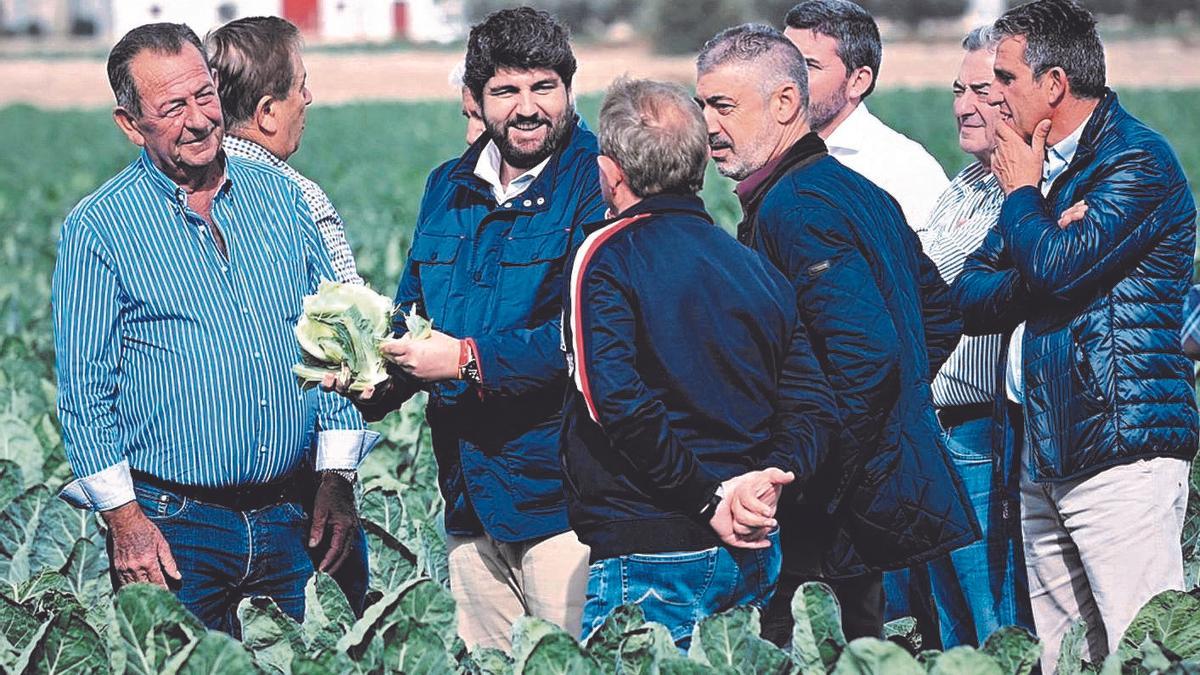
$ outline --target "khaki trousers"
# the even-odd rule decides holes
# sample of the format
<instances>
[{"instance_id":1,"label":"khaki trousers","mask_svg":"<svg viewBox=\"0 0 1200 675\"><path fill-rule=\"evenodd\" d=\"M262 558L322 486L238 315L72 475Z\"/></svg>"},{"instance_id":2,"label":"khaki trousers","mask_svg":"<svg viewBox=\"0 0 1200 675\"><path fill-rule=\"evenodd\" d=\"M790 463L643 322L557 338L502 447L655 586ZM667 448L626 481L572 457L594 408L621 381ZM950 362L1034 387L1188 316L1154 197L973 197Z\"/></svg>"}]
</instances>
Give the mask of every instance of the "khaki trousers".
<instances>
[{"instance_id":1,"label":"khaki trousers","mask_svg":"<svg viewBox=\"0 0 1200 675\"><path fill-rule=\"evenodd\" d=\"M522 615L538 617L560 626L572 636L579 635L588 579L589 547L580 543L573 530L543 539L516 543L500 542L488 536L464 537L449 535L447 541L451 592L457 604L458 632L468 648L493 647L510 651L512 625Z\"/></svg>"},{"instance_id":2,"label":"khaki trousers","mask_svg":"<svg viewBox=\"0 0 1200 675\"><path fill-rule=\"evenodd\" d=\"M1072 624L1082 618L1087 625L1087 651L1083 656L1096 665L1118 646L1120 638L1140 608L1159 591L1184 589L1181 538L1188 496L1190 463L1179 459L1159 457L1109 468L1089 477L1063 483L1034 484L1025 471L1021 483L1021 520L1034 623L1045 648L1042 658L1043 673L1054 673L1062 638Z\"/></svg>"}]
</instances>

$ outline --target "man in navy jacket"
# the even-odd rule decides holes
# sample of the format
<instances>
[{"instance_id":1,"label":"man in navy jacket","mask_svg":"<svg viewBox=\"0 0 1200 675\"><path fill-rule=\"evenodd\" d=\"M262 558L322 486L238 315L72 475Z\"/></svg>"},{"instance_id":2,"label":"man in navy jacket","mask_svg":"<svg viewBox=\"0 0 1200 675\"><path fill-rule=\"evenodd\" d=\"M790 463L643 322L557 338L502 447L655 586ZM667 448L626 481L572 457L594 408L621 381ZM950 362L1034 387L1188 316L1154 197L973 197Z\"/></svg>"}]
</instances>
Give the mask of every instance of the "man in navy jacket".
<instances>
[{"instance_id":1,"label":"man in navy jacket","mask_svg":"<svg viewBox=\"0 0 1200 675\"><path fill-rule=\"evenodd\" d=\"M1022 531L1035 627L1044 644L1043 671L1052 670L1063 634L1080 618L1086 622L1089 661L1100 662L1116 645L1142 605L1159 591L1184 588L1181 538L1188 498L1189 462L1197 451L1198 429L1192 366L1179 345L1185 297L1192 272L1196 207L1178 160L1165 139L1126 112L1105 84L1104 52L1092 15L1069 0L1041 0L1009 10L993 27L999 40L989 101L1001 114L992 166L1006 195L997 225L968 259L953 288L970 332L1009 334L1007 364L999 376L997 413L1006 414L1025 451L1003 459L1006 482L1019 484ZM1058 218L1082 201L1083 219L1062 226Z\"/></svg>"},{"instance_id":2,"label":"man in navy jacket","mask_svg":"<svg viewBox=\"0 0 1200 675\"><path fill-rule=\"evenodd\" d=\"M434 324L430 339L402 339L384 350L396 368L386 387L358 403L369 419L383 417L422 387L430 392L427 411L445 510L451 591L457 602L458 633L469 646L509 647L512 623L525 613L549 620L572 632L578 631L586 583L588 551L569 528L558 459L561 406L567 381L565 360L559 347L562 290L566 260L583 238L582 224L602 219L605 209L596 172L596 138L580 125L570 100L571 81L576 65L566 29L545 12L521 8L497 11L471 30L463 79L479 103L488 130L463 155L435 169L428 180L408 261L395 299L405 313L414 307ZM395 333L406 333L402 317Z\"/></svg>"},{"instance_id":3,"label":"man in navy jacket","mask_svg":"<svg viewBox=\"0 0 1200 675\"><path fill-rule=\"evenodd\" d=\"M797 474L811 475L822 462L837 423L827 386L797 314L790 284L762 257L714 226L698 197L707 161L707 142L700 110L683 88L665 83L620 80L610 88L600 115L601 185L615 218L595 224L574 257L567 292L563 342L576 385L568 394L564 411L562 459L572 525L592 552L583 626L584 636L598 628L609 611L624 603L639 603L650 620L665 624L680 647L688 646L696 620L739 604L764 605L770 597L780 566L779 542L769 510L747 528L732 522L730 504L748 491L746 502L763 497L756 481L785 483Z\"/></svg>"},{"instance_id":4,"label":"man in navy jacket","mask_svg":"<svg viewBox=\"0 0 1200 675\"><path fill-rule=\"evenodd\" d=\"M798 499L786 496L780 506L785 573L763 626L770 639L786 643L791 635L790 591L807 579L832 580L844 608L843 621L848 637L882 633L883 598L879 571L914 565L978 539L978 527L960 480L950 467L931 399L930 380L959 339L960 324L949 303L948 290L905 222L896 201L872 183L828 155L823 140L808 127L807 73L803 56L779 31L766 26L749 24L729 29L710 40L699 55L697 93L703 102L713 158L721 172L736 179L745 214L738 238L763 254L788 277L822 369L829 379L842 427L834 451L837 469L827 480L799 474L792 489L802 493Z\"/></svg>"}]
</instances>

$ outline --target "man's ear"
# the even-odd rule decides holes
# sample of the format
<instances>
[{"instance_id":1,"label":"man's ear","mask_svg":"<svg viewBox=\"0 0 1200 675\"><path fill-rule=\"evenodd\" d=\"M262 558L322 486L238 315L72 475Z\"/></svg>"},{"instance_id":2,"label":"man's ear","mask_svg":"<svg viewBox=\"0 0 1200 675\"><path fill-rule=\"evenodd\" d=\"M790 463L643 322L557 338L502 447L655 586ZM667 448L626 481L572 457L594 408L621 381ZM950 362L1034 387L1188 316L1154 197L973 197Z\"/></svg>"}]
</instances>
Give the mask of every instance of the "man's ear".
<instances>
[{"instance_id":1,"label":"man's ear","mask_svg":"<svg viewBox=\"0 0 1200 675\"><path fill-rule=\"evenodd\" d=\"M1056 107L1064 101L1067 96L1071 93L1069 81L1063 68L1056 66L1044 73L1038 83L1045 95L1047 104L1051 107Z\"/></svg>"},{"instance_id":2,"label":"man's ear","mask_svg":"<svg viewBox=\"0 0 1200 675\"><path fill-rule=\"evenodd\" d=\"M128 110L121 106L115 106L112 113L115 124L133 144L140 147L144 147L146 139L138 127L137 120Z\"/></svg>"},{"instance_id":3,"label":"man's ear","mask_svg":"<svg viewBox=\"0 0 1200 675\"><path fill-rule=\"evenodd\" d=\"M807 102L803 100L800 90L794 82L787 82L776 89L771 98L771 106L776 122L782 125L789 124L799 117L805 114L807 106Z\"/></svg>"},{"instance_id":4,"label":"man's ear","mask_svg":"<svg viewBox=\"0 0 1200 675\"><path fill-rule=\"evenodd\" d=\"M279 129L279 124L275 113L274 104L278 100L268 94L261 97L256 105L253 117L254 122L264 135L274 135Z\"/></svg>"},{"instance_id":5,"label":"man's ear","mask_svg":"<svg viewBox=\"0 0 1200 675\"><path fill-rule=\"evenodd\" d=\"M609 190L610 194L615 193L618 187L625 182L626 178L624 172L618 164L610 157L603 155L599 155L597 159L601 180Z\"/></svg>"},{"instance_id":6,"label":"man's ear","mask_svg":"<svg viewBox=\"0 0 1200 675\"><path fill-rule=\"evenodd\" d=\"M860 66L853 71L848 78L847 85L847 98L853 101L860 101L870 88L875 79L875 72L868 66Z\"/></svg>"}]
</instances>

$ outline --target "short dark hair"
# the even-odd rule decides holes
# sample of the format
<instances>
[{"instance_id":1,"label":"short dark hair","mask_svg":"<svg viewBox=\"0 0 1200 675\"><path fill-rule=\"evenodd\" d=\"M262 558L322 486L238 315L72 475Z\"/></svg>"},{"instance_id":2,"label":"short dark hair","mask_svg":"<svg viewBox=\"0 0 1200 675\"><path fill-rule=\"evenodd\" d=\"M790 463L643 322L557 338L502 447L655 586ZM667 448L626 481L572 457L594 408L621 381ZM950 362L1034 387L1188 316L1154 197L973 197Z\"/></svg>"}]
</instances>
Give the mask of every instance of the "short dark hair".
<instances>
[{"instance_id":1,"label":"short dark hair","mask_svg":"<svg viewBox=\"0 0 1200 675\"><path fill-rule=\"evenodd\" d=\"M1103 45L1096 29L1096 21L1091 13L1072 0L1038 0L1011 9L998 19L993 26L993 33L997 39L1023 37L1026 42L1024 58L1037 79L1054 67L1061 67L1066 74L1072 93L1080 98L1097 99L1102 97L1106 90L1106 69Z\"/></svg>"},{"instance_id":2,"label":"short dark hair","mask_svg":"<svg viewBox=\"0 0 1200 675\"><path fill-rule=\"evenodd\" d=\"M176 55L181 53L185 44L190 44L196 48L207 64L207 58L204 47L197 35L186 24L168 23L151 23L131 29L110 51L107 62L107 75L117 104L136 118L142 115L140 96L130 70L131 61L141 53L148 50L159 54Z\"/></svg>"},{"instance_id":3,"label":"short dark hair","mask_svg":"<svg viewBox=\"0 0 1200 675\"><path fill-rule=\"evenodd\" d=\"M800 91L804 106L808 105L809 90L806 64L803 56L793 43L778 30L765 24L747 23L723 30L704 44L697 58L697 69L699 74L704 74L723 64L731 62L764 62L768 67L760 83L769 90L779 85L782 78L794 83Z\"/></svg>"},{"instance_id":4,"label":"short dark hair","mask_svg":"<svg viewBox=\"0 0 1200 675\"><path fill-rule=\"evenodd\" d=\"M805 0L792 8L785 17L785 22L788 27L801 30L811 30L815 33L832 38L837 41L837 54L848 73L860 67L869 67L873 73L871 83L863 95L864 99L873 92L879 75L882 58L882 46L878 28L871 14L861 6L848 0Z\"/></svg>"},{"instance_id":5,"label":"short dark hair","mask_svg":"<svg viewBox=\"0 0 1200 675\"><path fill-rule=\"evenodd\" d=\"M209 65L218 73L218 90L222 109L228 128L235 128L251 119L261 98L268 95L281 100L286 99L295 83L291 63L291 55L301 47L300 33L294 25L282 18L269 16L243 18L233 21L209 33L204 40L210 54Z\"/></svg>"},{"instance_id":6,"label":"short dark hair","mask_svg":"<svg viewBox=\"0 0 1200 675\"><path fill-rule=\"evenodd\" d=\"M691 95L678 84L646 80L632 80L621 77L617 79L608 89L600 111L598 137L601 153L614 160L625 173L630 190L639 198L662 193L696 193L702 188L709 155L708 135L702 112Z\"/></svg>"},{"instance_id":7,"label":"short dark hair","mask_svg":"<svg viewBox=\"0 0 1200 675\"><path fill-rule=\"evenodd\" d=\"M487 81L493 77L498 69L551 69L559 75L566 87L570 88L577 64L570 45L569 29L547 12L523 6L493 12L472 28L469 35L464 68L464 83L478 101L482 101L482 92Z\"/></svg>"}]
</instances>

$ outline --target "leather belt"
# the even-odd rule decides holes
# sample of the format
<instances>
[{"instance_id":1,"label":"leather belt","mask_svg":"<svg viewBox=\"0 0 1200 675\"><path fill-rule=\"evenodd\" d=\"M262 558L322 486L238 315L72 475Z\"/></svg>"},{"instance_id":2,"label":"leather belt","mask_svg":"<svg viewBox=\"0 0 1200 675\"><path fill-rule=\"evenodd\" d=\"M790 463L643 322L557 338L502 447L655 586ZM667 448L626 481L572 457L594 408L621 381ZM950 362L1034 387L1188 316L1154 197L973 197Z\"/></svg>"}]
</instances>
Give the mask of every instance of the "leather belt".
<instances>
[{"instance_id":1,"label":"leather belt","mask_svg":"<svg viewBox=\"0 0 1200 675\"><path fill-rule=\"evenodd\" d=\"M130 470L133 480L163 491L173 493L190 500L221 507L236 511L250 511L267 507L297 498L295 476L289 476L267 483L219 488L187 485L167 481L137 470Z\"/></svg>"},{"instance_id":2,"label":"leather belt","mask_svg":"<svg viewBox=\"0 0 1200 675\"><path fill-rule=\"evenodd\" d=\"M991 417L993 413L993 403L981 403L955 406L949 406L937 409L937 416L943 430L977 419Z\"/></svg>"}]
</instances>

